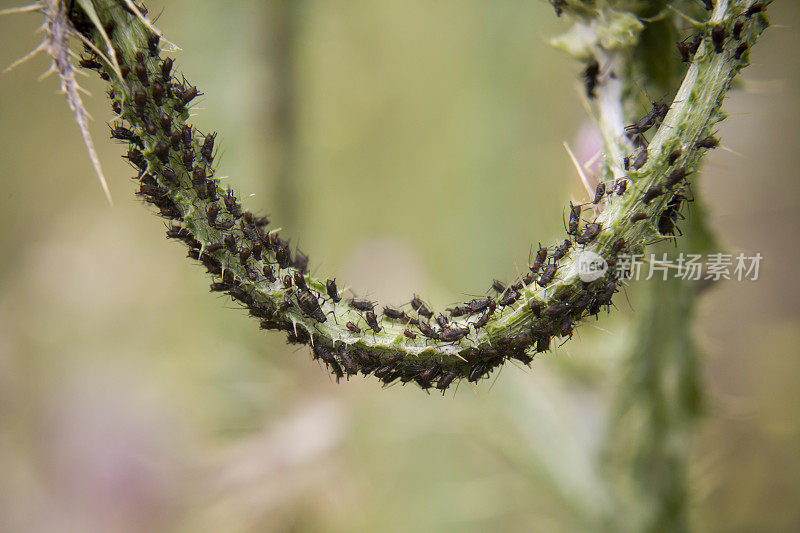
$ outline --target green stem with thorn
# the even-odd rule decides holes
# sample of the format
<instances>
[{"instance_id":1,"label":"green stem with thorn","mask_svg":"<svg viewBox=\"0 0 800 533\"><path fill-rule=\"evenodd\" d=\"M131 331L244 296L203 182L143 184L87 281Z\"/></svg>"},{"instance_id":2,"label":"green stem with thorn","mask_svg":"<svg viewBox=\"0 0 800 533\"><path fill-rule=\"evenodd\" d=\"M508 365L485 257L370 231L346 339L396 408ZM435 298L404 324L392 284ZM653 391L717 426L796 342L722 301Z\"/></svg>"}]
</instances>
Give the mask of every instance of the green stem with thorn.
<instances>
[{"instance_id":1,"label":"green stem with thorn","mask_svg":"<svg viewBox=\"0 0 800 533\"><path fill-rule=\"evenodd\" d=\"M204 152L209 140L188 125L192 88L165 71L158 36L147 21L123 0L83 0L64 4L74 29L103 51L109 42L124 75L120 77L109 59L95 55L102 76L108 81L114 107L136 137L128 156L139 168L140 194L176 222L169 234L189 244L191 257L201 260L219 280L211 287L227 292L262 320L263 328L285 330L291 342L308 343L335 374L374 373L386 383L398 378L444 389L459 378L480 379L510 357L529 363L535 354L548 349L552 337L570 337L574 324L608 306L621 281L612 272L594 282L581 281L578 260L583 252L594 252L614 264L620 254L640 253L648 243L662 239L655 222L679 188L674 181L674 171L682 168L689 174L696 168L705 150L696 145L722 117L721 104L735 76L748 62L748 53L737 51L743 42L749 49L768 24L764 15L742 16L751 2L719 0L709 21L699 29L703 38L670 109L648 146L649 159L641 169L625 172L621 160L631 149L622 132L621 112L608 113L601 106L599 123L605 139L607 155L601 175L609 182L627 179L627 190L621 195L610 194L569 252L551 263L552 281L531 274L483 325L476 324L483 313L469 314L423 335L426 317L408 311L402 319L370 315L329 293L326 282L308 275L301 257L291 258L287 243L274 232L262 233L260 221L249 215L242 217L234 194L222 189L213 177L213 162ZM605 48L618 30L635 41L635 32L596 23L593 28L607 33L598 45L608 53L608 65L620 66L613 47ZM728 38L720 51L712 41L712 28L725 27L729 35L735 20L746 20L737 42ZM189 131L175 140L174 133ZM631 219L640 212L644 220ZM680 157L670 160L679 148Z\"/></svg>"}]
</instances>

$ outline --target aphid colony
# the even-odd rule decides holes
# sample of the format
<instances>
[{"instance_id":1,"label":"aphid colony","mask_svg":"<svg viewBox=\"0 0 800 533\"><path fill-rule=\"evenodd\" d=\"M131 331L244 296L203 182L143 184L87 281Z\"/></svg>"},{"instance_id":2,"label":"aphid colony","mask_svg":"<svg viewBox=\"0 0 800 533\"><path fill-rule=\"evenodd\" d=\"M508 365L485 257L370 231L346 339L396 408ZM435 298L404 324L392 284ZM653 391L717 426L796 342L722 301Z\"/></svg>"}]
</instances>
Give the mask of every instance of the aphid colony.
<instances>
[{"instance_id":1,"label":"aphid colony","mask_svg":"<svg viewBox=\"0 0 800 533\"><path fill-rule=\"evenodd\" d=\"M436 314L415 294L404 308L386 307L377 312L374 303L357 297L344 301L334 279L321 284L307 275L308 257L294 249L274 231L267 231L269 219L244 210L232 189L221 189L214 176L216 133L203 134L186 123L189 105L203 93L173 72L174 60L160 57L159 36L151 34L134 55L116 48L115 53L123 83L101 57L87 47L80 66L98 71L113 86L109 93L113 109L120 119L111 123L111 137L129 145L125 156L137 172L138 196L156 207L160 216L170 220L166 235L187 245L189 257L200 262L214 278L210 291L227 294L260 320L262 329L285 331L289 342L311 345L314 358L322 361L336 377L373 374L385 384L414 382L424 389L434 387L443 391L462 378L476 383L509 358L529 365L533 354L549 350L553 337L570 337L576 321L609 307L620 283L613 272L577 291L561 291L550 305L525 297L527 287L548 287L558 278L559 262L573 247L589 245L602 233L600 222L582 222L582 205L571 205L566 240L551 248L539 247L525 275L510 286L495 280L490 288L496 295L475 298L446 310L448 314ZM403 357L402 353L368 348L357 339L382 333L389 324L398 326L405 342L432 348L445 343L457 348L458 358L443 359ZM482 331L495 315L509 308L531 314L531 328L512 337L483 336L480 345L460 344ZM348 306L350 319L340 326L343 334L354 337L352 344L325 344L330 341L321 333L314 335L309 331L336 318L336 306ZM646 147L645 132L662 121L669 108L657 103L650 112L626 129L629 136ZM681 205L686 197L681 191L670 200L656 222L662 235L674 235ZM101 37L80 9L74 7L68 12L74 27L102 49ZM645 206L686 179L687 170L676 166L665 187L653 186L645 192L642 201ZM592 204L598 204L605 196L626 194L628 181L623 178L611 187L598 186ZM624 238L604 246L606 259L612 264L628 248ZM698 142L697 147L714 148L717 139L709 138ZM586 70L587 84L597 76L599 65ZM680 151L670 156L670 165L679 163ZM104 28L112 36L116 26L110 23ZM636 214L631 222L647 219L647 215ZM596 83L586 90L593 94Z\"/></svg>"}]
</instances>

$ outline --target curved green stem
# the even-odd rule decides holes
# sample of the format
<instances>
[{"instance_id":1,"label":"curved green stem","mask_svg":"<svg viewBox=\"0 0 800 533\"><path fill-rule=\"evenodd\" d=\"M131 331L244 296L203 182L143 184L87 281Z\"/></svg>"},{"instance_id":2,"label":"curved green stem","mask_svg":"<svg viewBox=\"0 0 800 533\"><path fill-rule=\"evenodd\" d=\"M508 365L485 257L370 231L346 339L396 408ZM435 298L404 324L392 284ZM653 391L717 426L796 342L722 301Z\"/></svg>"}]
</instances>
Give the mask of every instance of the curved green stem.
<instances>
[{"instance_id":1,"label":"curved green stem","mask_svg":"<svg viewBox=\"0 0 800 533\"><path fill-rule=\"evenodd\" d=\"M123 78L97 54L88 54L110 86L112 105L133 134L128 157L138 170L139 195L159 209L162 215L175 222L168 235L186 242L190 256L203 262L215 278L212 289L227 292L260 319L263 328L285 330L290 342L307 343L337 376L374 373L386 383L399 379L444 389L461 377L478 381L510 357L529 364L534 354L547 350L553 337L570 337L576 323L608 306L621 281L614 269L596 281L582 282L578 260L584 252L592 252L615 264L621 254L640 252L647 243L664 238L657 230L657 219L685 181L674 181L675 172L681 168L690 176L705 151L695 145L722 116L720 105L736 73L747 64L747 53L736 53L742 42L749 48L767 25L762 14L742 18L749 1L718 1L712 20L699 28L703 37L676 98L648 147L649 159L641 169L625 172L620 162L630 151L630 143L622 134L621 111L599 107L607 154L604 171L609 192L621 180L628 180L624 194L609 193L591 218L584 217L576 234L567 237L571 250L554 259L555 246L548 249L548 260L494 300L472 304L481 311L448 318L438 326L420 306L406 307L399 318L351 305L306 271L306 260L261 219L241 210L234 192L222 189L214 176L214 158L208 150L215 137L201 134L188 123L194 87L165 66L172 61L162 59L159 37L123 0L85 0L66 4L72 26L101 50L105 49L102 27L113 45ZM729 36L736 17L746 20L738 41L729 37L717 51L710 34L715 26L725 27ZM619 68L623 59L608 48L608 66ZM610 106L615 95L600 98ZM92 18L84 6L92 5ZM670 160L679 148L681 156Z\"/></svg>"}]
</instances>

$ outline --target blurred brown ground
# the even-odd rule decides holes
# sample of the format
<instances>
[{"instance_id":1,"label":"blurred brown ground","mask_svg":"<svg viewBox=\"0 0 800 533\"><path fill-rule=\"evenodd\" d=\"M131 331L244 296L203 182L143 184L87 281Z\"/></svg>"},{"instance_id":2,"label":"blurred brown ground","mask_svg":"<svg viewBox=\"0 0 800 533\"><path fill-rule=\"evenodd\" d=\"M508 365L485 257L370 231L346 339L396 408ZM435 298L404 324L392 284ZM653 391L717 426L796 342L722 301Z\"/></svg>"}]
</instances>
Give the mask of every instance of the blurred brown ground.
<instances>
[{"instance_id":1,"label":"blurred brown ground","mask_svg":"<svg viewBox=\"0 0 800 533\"><path fill-rule=\"evenodd\" d=\"M207 279L178 246L163 239L162 223L135 200L120 147L106 140L108 110L99 81L90 78L92 127L117 206L107 205L55 80L34 81L47 65L39 58L0 79L0 531L486 531L574 531L576 501L600 497L586 463L601 439L602 417L582 383L564 377L606 371L627 344L633 310L626 304L599 328L583 327L578 337L528 370L506 367L496 381L443 398L407 386L381 390L372 379L335 385L304 350L290 349L227 302L206 293ZM557 239L565 202L582 194L560 143L574 140L585 115L578 101L577 66L544 43L561 28L546 5L528 0L441 2L301 2L294 6L296 138L292 160L282 161L273 57L276 2L151 1L159 26L186 51L178 56L183 71L204 91L197 126L221 132L222 174L230 175L250 207L295 221L287 231L311 257L314 271L334 275L382 302L402 303L416 290L440 306L484 289L488 278L510 278L525 264L530 243ZM731 251L760 252L765 257L758 283L722 283L703 300L697 330L707 355L705 369L710 405L692 457L693 521L699 531L797 531L800 527L800 395L798 247L800 32L800 4L778 1L770 10L774 24L755 51L742 88L730 95L719 137L740 156L719 149L709 156L700 188L710 205L714 225ZM9 64L35 45L36 15L0 19L0 63Z\"/></svg>"}]
</instances>

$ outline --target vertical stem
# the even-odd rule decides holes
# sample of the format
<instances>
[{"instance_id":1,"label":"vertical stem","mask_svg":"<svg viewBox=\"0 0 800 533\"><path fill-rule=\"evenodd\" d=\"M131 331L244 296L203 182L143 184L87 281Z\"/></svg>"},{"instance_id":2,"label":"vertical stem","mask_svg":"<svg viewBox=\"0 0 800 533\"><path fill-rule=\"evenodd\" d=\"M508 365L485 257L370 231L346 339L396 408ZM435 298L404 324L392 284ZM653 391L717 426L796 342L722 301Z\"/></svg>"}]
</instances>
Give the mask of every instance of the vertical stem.
<instances>
[{"instance_id":1,"label":"vertical stem","mask_svg":"<svg viewBox=\"0 0 800 533\"><path fill-rule=\"evenodd\" d=\"M648 291L643 308L638 310L639 320L634 346L623 362L623 375L617 388L619 392L612 410L606 457L610 484L614 487L617 507L610 522L613 530L654 531L685 531L689 529L688 513L691 496L687 482L688 465L695 425L702 411L702 382L700 356L693 330L696 307L703 289L708 286L705 282L685 280L670 275L666 281L654 279L647 284ZM678 252L703 254L715 249L715 240L706 223L702 205L689 210L685 245Z\"/></svg>"}]
</instances>

